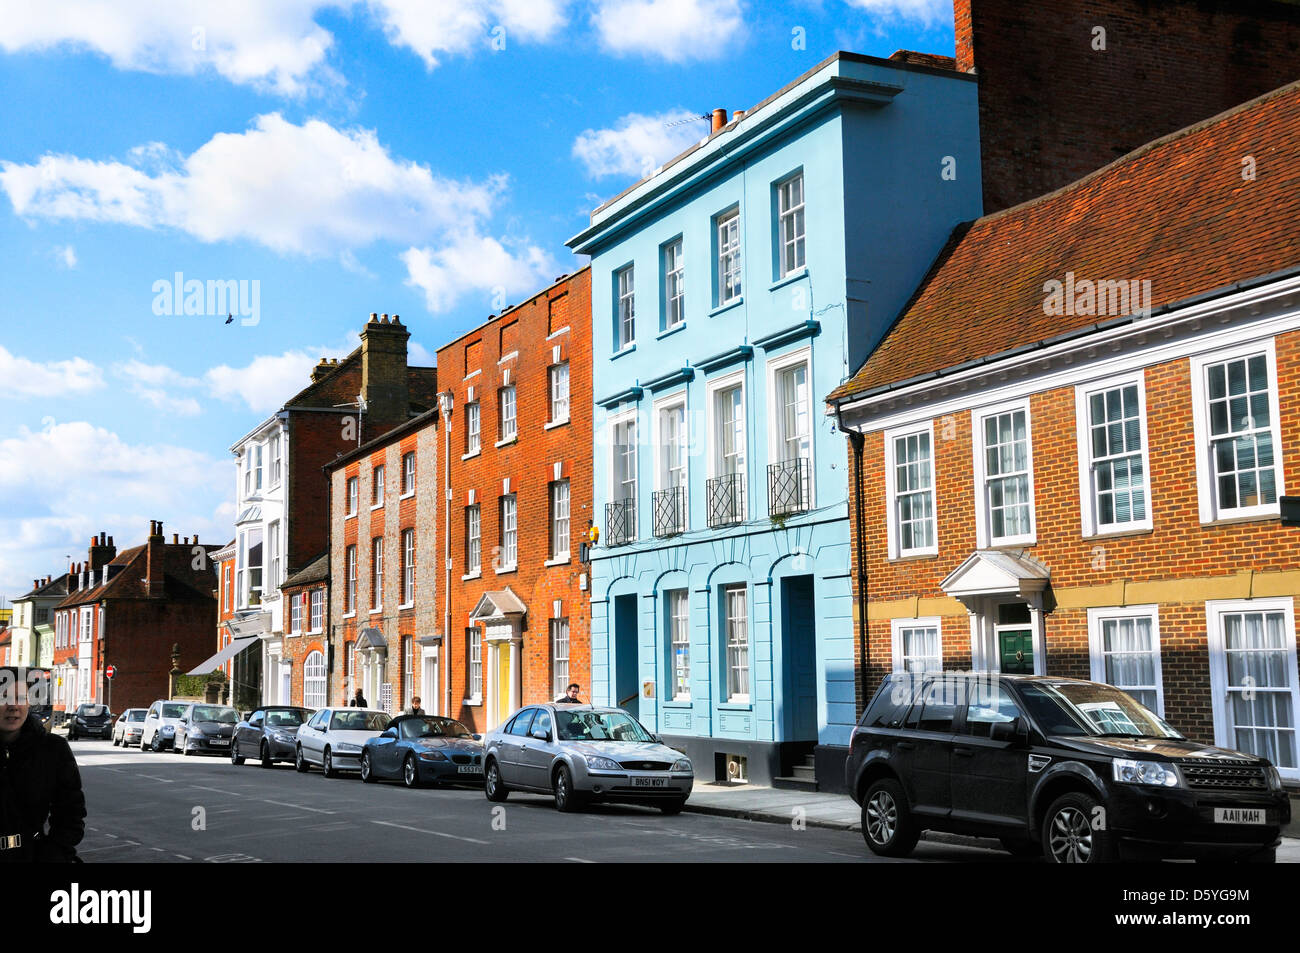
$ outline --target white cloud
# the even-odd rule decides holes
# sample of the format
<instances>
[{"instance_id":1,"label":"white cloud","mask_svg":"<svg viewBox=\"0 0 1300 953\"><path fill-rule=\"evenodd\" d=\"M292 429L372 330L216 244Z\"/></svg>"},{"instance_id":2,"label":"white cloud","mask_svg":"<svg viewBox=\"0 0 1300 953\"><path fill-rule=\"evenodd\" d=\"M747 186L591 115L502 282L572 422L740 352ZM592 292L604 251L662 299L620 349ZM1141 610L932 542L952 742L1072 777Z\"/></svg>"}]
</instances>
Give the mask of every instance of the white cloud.
<instances>
[{"instance_id":1,"label":"white cloud","mask_svg":"<svg viewBox=\"0 0 1300 953\"><path fill-rule=\"evenodd\" d=\"M42 51L60 47L89 50L107 57L117 69L187 75L213 71L230 81L294 96L323 81L338 82L324 62L335 38L313 20L320 10L332 7L350 7L351 3L326 0L220 0L132 0L128 3L105 0L64 0L38 4L25 0L0 0L0 49L9 52Z\"/></svg>"},{"instance_id":2,"label":"white cloud","mask_svg":"<svg viewBox=\"0 0 1300 953\"><path fill-rule=\"evenodd\" d=\"M539 283L547 281L558 273L549 255L539 247L525 243L512 250L495 238L469 233L457 237L440 247L410 248L400 256L408 271L407 285L423 291L429 311L437 313L451 309L463 295L473 291L486 292L484 306L494 312L511 303L511 295L535 290Z\"/></svg>"},{"instance_id":3,"label":"white cloud","mask_svg":"<svg viewBox=\"0 0 1300 953\"><path fill-rule=\"evenodd\" d=\"M172 392L178 389L193 389L201 386L202 381L184 375L164 365L152 365L134 359L114 365L113 373L126 381L130 392L161 411L179 416L197 416L203 408L194 396L177 396Z\"/></svg>"},{"instance_id":4,"label":"white cloud","mask_svg":"<svg viewBox=\"0 0 1300 953\"><path fill-rule=\"evenodd\" d=\"M15 355L0 345L0 381L4 381L4 389L7 394L25 397L54 397L85 393L102 387L104 383L101 370L88 360L78 357L58 361L38 362Z\"/></svg>"},{"instance_id":5,"label":"white cloud","mask_svg":"<svg viewBox=\"0 0 1300 953\"><path fill-rule=\"evenodd\" d=\"M69 270L75 269L78 264L78 260L74 246L69 245L55 246L52 251L56 261Z\"/></svg>"},{"instance_id":6,"label":"white cloud","mask_svg":"<svg viewBox=\"0 0 1300 953\"><path fill-rule=\"evenodd\" d=\"M436 175L426 166L392 157L371 129L339 130L318 119L295 125L275 113L257 117L247 132L218 134L187 157L164 157L165 149L154 142L132 158L148 157L156 167L151 172L126 163L47 154L34 164L0 163L0 182L18 215L29 218L117 223L147 228L174 227L206 242L250 240L282 253L333 254L381 239L412 243L486 218L506 184L505 176L493 176L481 182L460 181Z\"/></svg>"},{"instance_id":7,"label":"white cloud","mask_svg":"<svg viewBox=\"0 0 1300 953\"><path fill-rule=\"evenodd\" d=\"M358 345L358 335L352 333L344 346L336 348L323 347L289 350L277 355L258 355L241 368L222 364L204 373L203 383L209 395L228 401L242 403L255 414L268 415L279 409L285 401L309 384L312 369L322 357L342 358Z\"/></svg>"},{"instance_id":8,"label":"white cloud","mask_svg":"<svg viewBox=\"0 0 1300 953\"><path fill-rule=\"evenodd\" d=\"M848 5L865 11L884 20L899 19L916 21L928 27L952 23L953 9L951 0L846 0Z\"/></svg>"},{"instance_id":9,"label":"white cloud","mask_svg":"<svg viewBox=\"0 0 1300 953\"><path fill-rule=\"evenodd\" d=\"M581 133L574 142L572 154L583 163L589 176L596 178L617 175L638 179L648 176L655 168L697 142L707 134L709 126L705 121L691 122L698 114L679 108L657 115L627 114L616 121L612 128L588 129Z\"/></svg>"},{"instance_id":10,"label":"white cloud","mask_svg":"<svg viewBox=\"0 0 1300 953\"><path fill-rule=\"evenodd\" d=\"M420 57L431 70L438 65L440 54L464 54L477 48L486 49L495 41L504 43L506 49L515 40L540 41L550 40L566 21L566 0L459 0L455 2L431 3L427 0L370 0L370 10L383 27L391 45L409 48ZM498 28L505 32L492 34Z\"/></svg>"},{"instance_id":11,"label":"white cloud","mask_svg":"<svg viewBox=\"0 0 1300 953\"><path fill-rule=\"evenodd\" d=\"M419 367L430 367L436 365L436 353L429 350L418 342L411 340L408 344L408 365Z\"/></svg>"},{"instance_id":12,"label":"white cloud","mask_svg":"<svg viewBox=\"0 0 1300 953\"><path fill-rule=\"evenodd\" d=\"M27 591L33 578L66 570L65 554L84 561L89 536L102 530L113 535L120 550L143 542L149 519L164 519L167 531L188 535L200 534L205 542L218 543L228 539L230 519L219 512L233 485L230 462L203 453L169 445L132 445L112 432L85 422L68 422L37 431L21 428L15 436L0 440L0 591L12 594Z\"/></svg>"},{"instance_id":13,"label":"white cloud","mask_svg":"<svg viewBox=\"0 0 1300 953\"><path fill-rule=\"evenodd\" d=\"M660 57L670 62L679 62L733 57L744 36L744 17L740 0L598 0L592 19L601 43L608 51L618 54L637 54Z\"/></svg>"}]
</instances>

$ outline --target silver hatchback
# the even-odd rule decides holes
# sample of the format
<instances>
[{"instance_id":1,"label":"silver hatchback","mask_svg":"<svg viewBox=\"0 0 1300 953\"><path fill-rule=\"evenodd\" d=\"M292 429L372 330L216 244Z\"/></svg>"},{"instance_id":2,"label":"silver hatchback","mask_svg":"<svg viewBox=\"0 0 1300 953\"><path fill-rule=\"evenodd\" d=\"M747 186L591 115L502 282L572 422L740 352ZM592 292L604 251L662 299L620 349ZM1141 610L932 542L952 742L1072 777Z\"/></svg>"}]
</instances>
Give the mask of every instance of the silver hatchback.
<instances>
[{"instance_id":1,"label":"silver hatchback","mask_svg":"<svg viewBox=\"0 0 1300 953\"><path fill-rule=\"evenodd\" d=\"M485 794L490 801L504 801L513 790L552 794L559 811L572 812L595 800L653 805L668 815L681 812L693 788L693 767L689 759L647 731L636 719L622 709L587 705L547 704L524 707L484 739Z\"/></svg>"}]
</instances>

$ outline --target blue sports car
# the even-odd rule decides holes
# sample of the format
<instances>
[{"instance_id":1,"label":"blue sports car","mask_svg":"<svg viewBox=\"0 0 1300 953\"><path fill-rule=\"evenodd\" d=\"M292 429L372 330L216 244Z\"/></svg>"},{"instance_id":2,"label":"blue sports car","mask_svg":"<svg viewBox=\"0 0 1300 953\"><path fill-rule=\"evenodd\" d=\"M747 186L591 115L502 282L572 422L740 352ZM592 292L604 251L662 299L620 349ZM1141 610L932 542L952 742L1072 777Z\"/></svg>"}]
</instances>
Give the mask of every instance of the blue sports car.
<instances>
[{"instance_id":1,"label":"blue sports car","mask_svg":"<svg viewBox=\"0 0 1300 953\"><path fill-rule=\"evenodd\" d=\"M424 783L470 783L479 785L483 783L483 746L480 742L481 736L473 733L459 721L439 716L403 715L395 718L381 734L366 741L362 750L360 770L363 782L400 778L407 787L418 787Z\"/></svg>"}]
</instances>

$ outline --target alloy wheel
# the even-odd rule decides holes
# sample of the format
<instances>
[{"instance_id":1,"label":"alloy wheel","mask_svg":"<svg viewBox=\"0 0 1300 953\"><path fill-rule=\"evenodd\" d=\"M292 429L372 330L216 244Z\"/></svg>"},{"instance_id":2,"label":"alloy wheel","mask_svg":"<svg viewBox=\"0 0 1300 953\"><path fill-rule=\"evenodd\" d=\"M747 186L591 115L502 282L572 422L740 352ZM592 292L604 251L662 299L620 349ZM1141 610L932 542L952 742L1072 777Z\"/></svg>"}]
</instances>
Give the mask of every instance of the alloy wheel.
<instances>
[{"instance_id":1,"label":"alloy wheel","mask_svg":"<svg viewBox=\"0 0 1300 953\"><path fill-rule=\"evenodd\" d=\"M404 782L407 787L415 787L417 782L417 769L414 758L408 756L404 764Z\"/></svg>"},{"instance_id":2,"label":"alloy wheel","mask_svg":"<svg viewBox=\"0 0 1300 953\"><path fill-rule=\"evenodd\" d=\"M1049 849L1057 863L1088 863L1092 857L1093 845L1091 827L1086 816L1078 808L1067 805L1059 810L1053 817L1050 827Z\"/></svg>"},{"instance_id":3,"label":"alloy wheel","mask_svg":"<svg viewBox=\"0 0 1300 953\"><path fill-rule=\"evenodd\" d=\"M870 799L867 806L867 830L872 842L883 846L891 841L897 829L898 823L898 812L897 805L890 793L885 790L878 790Z\"/></svg>"}]
</instances>

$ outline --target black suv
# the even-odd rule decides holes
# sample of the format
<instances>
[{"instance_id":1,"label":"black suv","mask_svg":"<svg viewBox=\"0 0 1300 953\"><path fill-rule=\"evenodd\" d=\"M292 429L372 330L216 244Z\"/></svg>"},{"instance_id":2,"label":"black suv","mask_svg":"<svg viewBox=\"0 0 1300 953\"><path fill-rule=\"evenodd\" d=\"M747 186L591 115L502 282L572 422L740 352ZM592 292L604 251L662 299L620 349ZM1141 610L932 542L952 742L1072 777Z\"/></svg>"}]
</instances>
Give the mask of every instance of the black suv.
<instances>
[{"instance_id":1,"label":"black suv","mask_svg":"<svg viewBox=\"0 0 1300 953\"><path fill-rule=\"evenodd\" d=\"M1290 805L1278 772L1265 758L1191 742L1127 694L1109 685L1073 679L979 673L933 673L925 675L896 674L886 679L854 731L846 767L847 788L862 810L862 834L872 852L889 856L908 855L924 829L998 838L1012 854L1041 854L1058 863L1097 863L1126 857L1211 859L1274 862L1281 829L1290 821Z\"/></svg>"},{"instance_id":2,"label":"black suv","mask_svg":"<svg viewBox=\"0 0 1300 953\"><path fill-rule=\"evenodd\" d=\"M68 727L68 740L74 740L85 737L98 737L106 739L111 737L113 725L113 716L106 706L99 704L82 704L76 710L75 714Z\"/></svg>"}]
</instances>

